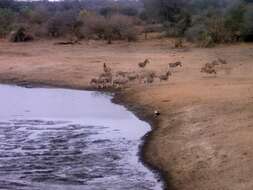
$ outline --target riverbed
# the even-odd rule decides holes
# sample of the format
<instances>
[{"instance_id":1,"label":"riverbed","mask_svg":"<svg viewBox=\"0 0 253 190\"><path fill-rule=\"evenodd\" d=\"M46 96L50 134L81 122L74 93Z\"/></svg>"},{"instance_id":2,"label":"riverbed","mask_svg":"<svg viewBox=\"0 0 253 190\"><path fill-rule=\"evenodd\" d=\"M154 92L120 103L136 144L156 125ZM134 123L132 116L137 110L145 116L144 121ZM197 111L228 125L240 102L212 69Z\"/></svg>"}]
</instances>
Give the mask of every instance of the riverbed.
<instances>
[{"instance_id":1,"label":"riverbed","mask_svg":"<svg viewBox=\"0 0 253 190\"><path fill-rule=\"evenodd\" d=\"M110 189L121 190L128 189L141 190L143 189L158 190L162 189L162 184L157 175L143 165L139 157L139 148L142 143L142 137L151 130L150 126L146 122L140 121L137 117L122 106L111 103L112 96L95 92L76 90L59 89L49 88L25 88L14 86L0 85L0 189L35 190L104 190Z\"/></svg>"}]
</instances>

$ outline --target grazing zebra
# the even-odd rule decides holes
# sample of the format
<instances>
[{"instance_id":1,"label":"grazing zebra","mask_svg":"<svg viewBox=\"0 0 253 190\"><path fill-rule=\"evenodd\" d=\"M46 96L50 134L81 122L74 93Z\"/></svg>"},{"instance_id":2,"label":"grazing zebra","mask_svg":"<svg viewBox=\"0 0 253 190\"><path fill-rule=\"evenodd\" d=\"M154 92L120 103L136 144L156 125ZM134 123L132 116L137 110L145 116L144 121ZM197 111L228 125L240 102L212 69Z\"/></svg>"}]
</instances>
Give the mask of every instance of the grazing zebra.
<instances>
[{"instance_id":1,"label":"grazing zebra","mask_svg":"<svg viewBox=\"0 0 253 190\"><path fill-rule=\"evenodd\" d=\"M201 68L201 72L203 73L210 74L215 74L216 76L217 73L214 67L210 68L212 67L208 67L204 66L205 67Z\"/></svg>"},{"instance_id":2,"label":"grazing zebra","mask_svg":"<svg viewBox=\"0 0 253 190\"><path fill-rule=\"evenodd\" d=\"M169 67L171 68L175 68L180 66L181 68L183 66L181 62L176 62L174 63L169 63Z\"/></svg>"},{"instance_id":3,"label":"grazing zebra","mask_svg":"<svg viewBox=\"0 0 253 190\"><path fill-rule=\"evenodd\" d=\"M126 78L116 78L118 79L114 79L113 82L113 86L117 88L119 88L125 85L129 82Z\"/></svg>"},{"instance_id":4,"label":"grazing zebra","mask_svg":"<svg viewBox=\"0 0 253 190\"><path fill-rule=\"evenodd\" d=\"M133 81L139 78L139 74L138 74L134 72L130 72L132 73L128 73L127 77L129 81Z\"/></svg>"},{"instance_id":5,"label":"grazing zebra","mask_svg":"<svg viewBox=\"0 0 253 190\"><path fill-rule=\"evenodd\" d=\"M106 65L106 63L103 64L103 69L105 73L110 73L111 72L111 68Z\"/></svg>"},{"instance_id":6,"label":"grazing zebra","mask_svg":"<svg viewBox=\"0 0 253 190\"><path fill-rule=\"evenodd\" d=\"M170 71L168 71L164 74L159 76L160 82L162 81L166 81L170 78L168 77L172 75Z\"/></svg>"},{"instance_id":7,"label":"grazing zebra","mask_svg":"<svg viewBox=\"0 0 253 190\"><path fill-rule=\"evenodd\" d=\"M144 62L141 62L138 64L140 68L145 68L148 63L149 65L150 61L147 59L145 59Z\"/></svg>"},{"instance_id":8,"label":"grazing zebra","mask_svg":"<svg viewBox=\"0 0 253 190\"><path fill-rule=\"evenodd\" d=\"M219 58L218 57L218 61L222 64L227 64L227 61L223 59Z\"/></svg>"}]
</instances>

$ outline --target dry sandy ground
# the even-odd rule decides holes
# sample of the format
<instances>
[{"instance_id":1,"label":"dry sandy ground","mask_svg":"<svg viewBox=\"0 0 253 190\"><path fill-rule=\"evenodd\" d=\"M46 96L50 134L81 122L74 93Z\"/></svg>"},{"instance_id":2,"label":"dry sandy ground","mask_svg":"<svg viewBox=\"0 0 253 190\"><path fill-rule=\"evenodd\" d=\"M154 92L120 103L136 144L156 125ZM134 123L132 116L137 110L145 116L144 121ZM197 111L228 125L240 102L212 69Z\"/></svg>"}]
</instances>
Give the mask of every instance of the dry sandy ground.
<instances>
[{"instance_id":1,"label":"dry sandy ground","mask_svg":"<svg viewBox=\"0 0 253 190\"><path fill-rule=\"evenodd\" d=\"M157 119L154 131L146 147L145 159L165 172L167 181L176 189L183 190L253 190L253 184L253 73L253 44L240 44L228 46L221 46L210 49L187 48L182 50L172 50L170 40L152 40L148 42L141 42L128 44L123 42L111 45L106 45L102 42L85 42L81 45L69 46L55 46L52 41L41 41L23 44L12 44L2 41L0 43L0 82L12 82L26 81L78 88L84 88L88 87L90 79L102 71L102 62L107 62L115 71L122 70L137 70L137 63L147 58L151 58L151 63L146 69L162 72L167 68L167 63L175 61L182 61L184 67L173 70L173 75L169 81L162 83L156 82L150 86L133 84L123 92L124 101L128 104L143 109L147 117L153 114L153 110L160 110L161 116ZM228 65L218 67L217 77L204 75L199 68L208 61L212 61L218 57L222 57L228 61Z\"/></svg>"}]
</instances>

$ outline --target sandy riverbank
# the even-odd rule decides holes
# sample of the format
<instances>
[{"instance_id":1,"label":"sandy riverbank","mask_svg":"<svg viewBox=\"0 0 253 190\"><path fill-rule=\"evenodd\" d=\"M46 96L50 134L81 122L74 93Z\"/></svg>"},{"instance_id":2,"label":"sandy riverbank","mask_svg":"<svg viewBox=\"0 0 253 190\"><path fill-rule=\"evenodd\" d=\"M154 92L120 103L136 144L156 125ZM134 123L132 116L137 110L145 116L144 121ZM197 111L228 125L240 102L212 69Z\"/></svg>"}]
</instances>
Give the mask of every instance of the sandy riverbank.
<instances>
[{"instance_id":1,"label":"sandy riverbank","mask_svg":"<svg viewBox=\"0 0 253 190\"><path fill-rule=\"evenodd\" d=\"M253 189L252 176L253 165L251 161L253 157L253 74L253 44L240 44L228 46L221 46L210 49L187 48L183 50L177 50L171 49L170 40L152 40L147 42L130 43L119 43L111 45L106 45L102 42L92 42L74 46L55 46L52 41L40 41L23 44L10 44L1 40L0 55L0 81L4 83L33 83L73 88L87 89L90 79L101 72L103 62L107 62L115 71L122 70L137 70L137 63L147 58L151 58L151 63L147 69L160 72L167 68L167 63L175 61L182 61L183 67L173 71L173 75L169 82L163 83L157 82L151 86L139 85L132 85L121 93L120 98L123 103L127 104L129 109L142 113L141 117L152 120L154 110L160 110L162 114L155 122L154 131L145 147L144 158L149 163L164 171L166 179L175 189L192 190L224 190ZM228 65L219 67L217 77L206 76L199 72L202 65L219 57L226 58Z\"/></svg>"}]
</instances>

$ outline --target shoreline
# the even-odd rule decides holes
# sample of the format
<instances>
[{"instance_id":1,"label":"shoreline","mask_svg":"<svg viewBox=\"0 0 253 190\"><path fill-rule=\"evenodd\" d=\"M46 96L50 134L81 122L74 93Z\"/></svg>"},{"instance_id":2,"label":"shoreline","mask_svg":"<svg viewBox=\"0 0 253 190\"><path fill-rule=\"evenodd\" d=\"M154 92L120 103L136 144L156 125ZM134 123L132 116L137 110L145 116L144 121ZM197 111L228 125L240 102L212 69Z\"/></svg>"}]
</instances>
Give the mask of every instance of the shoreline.
<instances>
[{"instance_id":1,"label":"shoreline","mask_svg":"<svg viewBox=\"0 0 253 190\"><path fill-rule=\"evenodd\" d=\"M152 117L147 116L151 113L147 108L142 108L136 104L136 105L131 104L130 102L124 101L124 96L128 95L123 93L125 92L119 91L112 91L100 90L100 91L96 89L87 87L78 87L66 85L58 85L46 83L36 82L31 82L25 81L25 86L22 80L21 82L2 81L0 83L4 85L8 85L19 86L26 88L54 88L69 89L78 90L91 91L103 93L114 93L113 97L111 101L115 104L124 106L127 110L133 113L136 117L142 121L147 122L151 127L151 131L146 134L141 139L142 143L139 145L139 149L138 154L139 159L145 167L152 171L159 182L161 181L161 182L163 186L163 190L173 190L173 185L166 181L166 177L168 176L168 173L160 169L148 161L148 159L146 156L147 149L149 142L152 138L155 128L159 121L155 118L154 118L152 114ZM141 111L141 110L145 110L146 111Z\"/></svg>"},{"instance_id":2,"label":"shoreline","mask_svg":"<svg viewBox=\"0 0 253 190\"><path fill-rule=\"evenodd\" d=\"M142 144L140 144L139 151L139 157L144 166L151 170L157 176L159 181L161 180L163 185L163 190L174 190L173 186L170 182L166 180L167 175L168 177L168 172L165 171L160 169L156 166L150 162L146 154L148 150L148 146L151 140L155 130L158 129L154 126L158 126L159 121L154 116L149 113L151 113L149 108L145 108L140 106L137 104L133 105L133 104L124 100L124 96L128 95L123 93L125 92L118 92L113 97L112 102L119 105L123 105L126 109L133 113L139 119L148 123L151 127L151 131L147 133L143 138L142 136Z\"/></svg>"}]
</instances>

